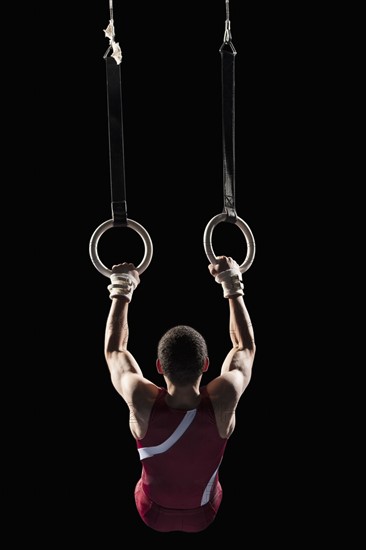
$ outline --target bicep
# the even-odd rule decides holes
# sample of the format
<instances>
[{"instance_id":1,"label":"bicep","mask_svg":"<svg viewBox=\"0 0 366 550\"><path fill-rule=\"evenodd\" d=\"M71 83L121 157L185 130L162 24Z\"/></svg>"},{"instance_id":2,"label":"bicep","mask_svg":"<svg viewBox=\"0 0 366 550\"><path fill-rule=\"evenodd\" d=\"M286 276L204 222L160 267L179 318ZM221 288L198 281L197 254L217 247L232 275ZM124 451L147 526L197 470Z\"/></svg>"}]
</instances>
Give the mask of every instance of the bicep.
<instances>
[{"instance_id":1,"label":"bicep","mask_svg":"<svg viewBox=\"0 0 366 550\"><path fill-rule=\"evenodd\" d=\"M228 354L225 359L221 369L221 374L208 384L208 388L211 394L217 398L232 404L236 404L250 382L254 356L245 350L237 350L233 349Z\"/></svg>"},{"instance_id":2,"label":"bicep","mask_svg":"<svg viewBox=\"0 0 366 550\"><path fill-rule=\"evenodd\" d=\"M126 400L128 400L140 381L144 379L142 372L137 362L132 354L129 351L125 350L110 353L105 356L110 373L112 384L119 394Z\"/></svg>"},{"instance_id":3,"label":"bicep","mask_svg":"<svg viewBox=\"0 0 366 550\"><path fill-rule=\"evenodd\" d=\"M142 372L137 362L132 354L127 350L122 351L114 351L110 353L106 353L105 356L108 367L112 376L116 379L126 373L133 373L138 374L142 376Z\"/></svg>"},{"instance_id":4,"label":"bicep","mask_svg":"<svg viewBox=\"0 0 366 550\"><path fill-rule=\"evenodd\" d=\"M207 389L212 399L226 404L231 407L235 408L241 396L245 390L250 380L250 376L244 376L242 372L238 371L229 371L231 372L226 372L220 375L207 384Z\"/></svg>"},{"instance_id":5,"label":"bicep","mask_svg":"<svg viewBox=\"0 0 366 550\"><path fill-rule=\"evenodd\" d=\"M137 402L137 403L155 396L157 386L143 376L142 372L136 360L130 352L124 351L125 352L112 353L107 359L107 363L109 368L112 383L117 392L121 395L128 405Z\"/></svg>"},{"instance_id":6,"label":"bicep","mask_svg":"<svg viewBox=\"0 0 366 550\"><path fill-rule=\"evenodd\" d=\"M232 372L239 372L243 376L244 382L248 383L250 379L254 360L255 352L254 350L243 349L239 349L233 348L227 355L223 363L221 370L221 374L224 374Z\"/></svg>"}]
</instances>

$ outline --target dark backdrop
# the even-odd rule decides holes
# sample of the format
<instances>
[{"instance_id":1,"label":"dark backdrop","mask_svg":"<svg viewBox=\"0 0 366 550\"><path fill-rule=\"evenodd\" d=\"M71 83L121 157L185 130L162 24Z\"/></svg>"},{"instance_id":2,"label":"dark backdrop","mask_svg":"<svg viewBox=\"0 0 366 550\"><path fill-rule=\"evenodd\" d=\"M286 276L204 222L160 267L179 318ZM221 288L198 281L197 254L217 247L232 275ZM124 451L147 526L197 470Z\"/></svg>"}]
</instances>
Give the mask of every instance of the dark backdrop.
<instances>
[{"instance_id":1,"label":"dark backdrop","mask_svg":"<svg viewBox=\"0 0 366 550\"><path fill-rule=\"evenodd\" d=\"M285 21L285 14L270 8L244 6L236 0L230 3L232 37L236 51L236 213L249 224L256 240L256 255L252 267L244 274L245 298L254 325L257 349L252 380L237 409L237 428L231 437L220 473L225 497L214 525L199 535L158 534L145 527L135 511L133 490L141 470L134 441L129 431L127 407L111 385L103 353L104 327L110 304L107 287L110 281L95 269L89 256L89 242L94 229L111 217L105 63L103 56L109 44L103 33L109 22L108 1L96 3L86 2L54 14L59 30L52 44L55 57L48 64L42 89L44 96L43 145L51 175L39 194L46 207L48 224L42 217L42 241L36 251L45 267L42 285L42 329L35 328L42 352L42 406L38 403L41 457L35 485L47 487L43 501L49 524L56 522L52 537L87 548L92 544L107 550L124 546L127 540L151 542L190 540L209 541L222 534L237 542L253 536L258 544L269 534L279 543L290 538L288 523L296 524L303 477L297 458L310 450L299 447L302 421L295 411L300 389L296 371L305 359L298 348L297 315L298 242L297 207L308 176L301 150L303 135L298 129L299 119L306 117L302 76L298 61L302 46L294 46L295 32ZM152 262L143 274L130 308L130 348L146 376L157 383L162 381L155 372L156 344L162 333L173 324L189 324L201 331L208 343L211 366L203 381L216 377L230 345L228 330L228 308L220 287L211 278L203 245L203 233L207 223L223 209L220 47L224 37L225 2L114 2L115 34L123 52L122 77L126 188L128 217L140 223L150 234L154 248ZM123 261L141 262L143 241L133 231L113 229L100 240L99 255L108 267ZM237 227L222 223L214 231L214 253L230 255L242 263L246 250L243 236ZM32 526L46 537L40 517Z\"/></svg>"}]
</instances>

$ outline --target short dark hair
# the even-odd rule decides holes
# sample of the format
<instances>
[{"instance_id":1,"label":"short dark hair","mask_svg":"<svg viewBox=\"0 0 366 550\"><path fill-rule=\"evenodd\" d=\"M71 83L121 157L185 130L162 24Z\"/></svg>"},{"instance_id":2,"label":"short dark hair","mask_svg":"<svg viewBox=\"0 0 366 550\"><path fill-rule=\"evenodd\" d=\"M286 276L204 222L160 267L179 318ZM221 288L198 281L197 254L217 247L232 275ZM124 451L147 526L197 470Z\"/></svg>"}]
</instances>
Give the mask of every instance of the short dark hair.
<instances>
[{"instance_id":1,"label":"short dark hair","mask_svg":"<svg viewBox=\"0 0 366 550\"><path fill-rule=\"evenodd\" d=\"M164 374L170 381L178 386L182 386L194 383L202 373L204 362L208 355L207 346L205 339L198 331L187 325L178 325L168 330L159 340L157 354Z\"/></svg>"}]
</instances>

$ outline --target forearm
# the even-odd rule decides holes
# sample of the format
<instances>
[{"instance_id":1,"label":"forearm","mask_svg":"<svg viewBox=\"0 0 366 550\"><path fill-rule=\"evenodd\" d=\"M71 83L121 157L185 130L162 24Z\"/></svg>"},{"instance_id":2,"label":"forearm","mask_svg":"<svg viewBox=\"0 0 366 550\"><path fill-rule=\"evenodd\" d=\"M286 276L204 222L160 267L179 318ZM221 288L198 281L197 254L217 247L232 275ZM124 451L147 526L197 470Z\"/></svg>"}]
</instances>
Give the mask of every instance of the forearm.
<instances>
[{"instance_id":1,"label":"forearm","mask_svg":"<svg viewBox=\"0 0 366 550\"><path fill-rule=\"evenodd\" d=\"M108 287L110 300L112 300L108 316L106 321L104 347L104 353L107 364L110 371L113 384L119 393L126 399L128 399L131 376L125 376L129 374L142 376L141 370L137 362L127 348L129 336L128 316L129 306L134 290L139 283L139 274L132 263L125 262L112 267L111 283Z\"/></svg>"},{"instance_id":2,"label":"forearm","mask_svg":"<svg viewBox=\"0 0 366 550\"><path fill-rule=\"evenodd\" d=\"M240 392L244 391L245 387L249 382L256 349L252 324L242 296L228 298L230 312L229 327L230 337L233 346L227 355L223 363L221 370L221 374L239 370L244 376L244 385L241 387Z\"/></svg>"},{"instance_id":3,"label":"forearm","mask_svg":"<svg viewBox=\"0 0 366 550\"><path fill-rule=\"evenodd\" d=\"M129 333L128 320L128 313L129 301L121 297L113 298L106 324L105 335L105 356L108 367L110 371L113 383L118 392L123 396L125 395L121 380L122 374L129 373L137 374L142 376L142 372L138 364L131 353L128 351L127 346Z\"/></svg>"},{"instance_id":4,"label":"forearm","mask_svg":"<svg viewBox=\"0 0 366 550\"><path fill-rule=\"evenodd\" d=\"M229 324L229 332L233 347L239 350L255 351L255 341L253 328L249 314L242 296L228 298L230 315Z\"/></svg>"},{"instance_id":5,"label":"forearm","mask_svg":"<svg viewBox=\"0 0 366 550\"><path fill-rule=\"evenodd\" d=\"M123 298L113 298L106 324L105 335L105 353L108 355L117 351L126 351L127 347L129 334L128 319L128 312L129 302Z\"/></svg>"}]
</instances>

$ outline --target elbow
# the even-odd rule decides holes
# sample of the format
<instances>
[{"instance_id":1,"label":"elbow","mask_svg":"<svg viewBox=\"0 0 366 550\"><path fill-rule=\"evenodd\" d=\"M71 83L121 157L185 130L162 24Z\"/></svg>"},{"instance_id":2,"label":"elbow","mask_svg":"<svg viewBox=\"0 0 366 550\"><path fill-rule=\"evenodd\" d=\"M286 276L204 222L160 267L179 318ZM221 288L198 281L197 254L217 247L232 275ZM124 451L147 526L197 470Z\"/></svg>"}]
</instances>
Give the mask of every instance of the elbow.
<instances>
[{"instance_id":1,"label":"elbow","mask_svg":"<svg viewBox=\"0 0 366 550\"><path fill-rule=\"evenodd\" d=\"M114 350L115 350L115 346L113 346L112 347L111 342L105 342L104 351L104 355L106 360L108 360L111 356L112 355Z\"/></svg>"},{"instance_id":2,"label":"elbow","mask_svg":"<svg viewBox=\"0 0 366 550\"><path fill-rule=\"evenodd\" d=\"M112 337L105 340L104 347L104 352L105 358L110 357L114 354L117 353L123 353L127 352L127 338L123 339L120 338L116 336L117 337Z\"/></svg>"},{"instance_id":3,"label":"elbow","mask_svg":"<svg viewBox=\"0 0 366 550\"><path fill-rule=\"evenodd\" d=\"M106 346L104 350L104 357L108 364L113 361L115 357L121 353L121 351L113 346Z\"/></svg>"},{"instance_id":4,"label":"elbow","mask_svg":"<svg viewBox=\"0 0 366 550\"><path fill-rule=\"evenodd\" d=\"M233 348L234 356L238 362L239 365L245 364L246 365L253 365L254 360L256 352L256 346L254 341L247 345L238 345Z\"/></svg>"},{"instance_id":5,"label":"elbow","mask_svg":"<svg viewBox=\"0 0 366 550\"><path fill-rule=\"evenodd\" d=\"M254 341L253 341L249 347L247 349L248 354L250 355L252 363L254 360L254 359L256 352L256 345Z\"/></svg>"},{"instance_id":6,"label":"elbow","mask_svg":"<svg viewBox=\"0 0 366 550\"><path fill-rule=\"evenodd\" d=\"M256 345L254 339L252 339L246 342L242 342L237 344L234 349L237 351L243 351L248 353L254 356L256 352Z\"/></svg>"}]
</instances>

